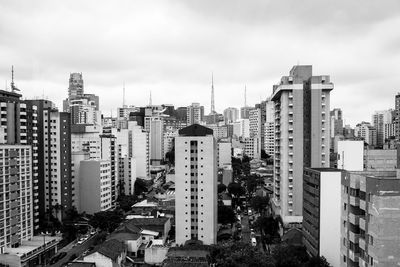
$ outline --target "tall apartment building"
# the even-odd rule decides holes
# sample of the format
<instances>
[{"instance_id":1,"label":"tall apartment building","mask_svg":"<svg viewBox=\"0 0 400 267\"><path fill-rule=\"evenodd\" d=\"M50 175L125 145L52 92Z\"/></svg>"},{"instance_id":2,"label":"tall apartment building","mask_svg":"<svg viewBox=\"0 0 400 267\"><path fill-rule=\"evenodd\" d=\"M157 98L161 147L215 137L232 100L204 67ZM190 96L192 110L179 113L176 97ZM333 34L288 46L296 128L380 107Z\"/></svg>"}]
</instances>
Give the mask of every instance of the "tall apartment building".
<instances>
[{"instance_id":1,"label":"tall apartment building","mask_svg":"<svg viewBox=\"0 0 400 267\"><path fill-rule=\"evenodd\" d=\"M343 135L343 120L342 111L340 108L336 108L330 111L330 116L331 130L330 137L333 138L338 135Z\"/></svg>"},{"instance_id":2,"label":"tall apartment building","mask_svg":"<svg viewBox=\"0 0 400 267\"><path fill-rule=\"evenodd\" d=\"M150 129L149 133L150 143L150 160L151 164L156 163L160 164L162 160L163 160L165 155L164 152L164 130L163 119L161 118L153 118L150 123Z\"/></svg>"},{"instance_id":3,"label":"tall apartment building","mask_svg":"<svg viewBox=\"0 0 400 267\"><path fill-rule=\"evenodd\" d=\"M376 145L379 147L383 147L386 138L385 137L386 133L385 128L386 130L386 125L391 125L393 121L393 116L392 118L393 110L389 109L390 110L379 111L375 111L373 115L372 116L372 124L375 128L377 133L376 132L377 138Z\"/></svg>"},{"instance_id":4,"label":"tall apartment building","mask_svg":"<svg viewBox=\"0 0 400 267\"><path fill-rule=\"evenodd\" d=\"M260 137L261 139L261 127L262 129L261 120L261 109L257 108L250 110L249 115L250 136L251 137Z\"/></svg>"},{"instance_id":5,"label":"tall apartment building","mask_svg":"<svg viewBox=\"0 0 400 267\"><path fill-rule=\"evenodd\" d=\"M69 81L68 94L68 98L71 99L78 98L82 96L83 96L84 90L84 84L83 80L82 73L71 73L70 76Z\"/></svg>"},{"instance_id":6,"label":"tall apartment building","mask_svg":"<svg viewBox=\"0 0 400 267\"><path fill-rule=\"evenodd\" d=\"M249 138L245 138L244 143L244 149L243 153L247 156L252 159L260 159L261 157L261 138L259 137L251 137Z\"/></svg>"},{"instance_id":7,"label":"tall apartment building","mask_svg":"<svg viewBox=\"0 0 400 267\"><path fill-rule=\"evenodd\" d=\"M223 113L224 117L225 124L227 124L235 122L239 119L239 112L237 108L231 107L227 107L229 108L225 109Z\"/></svg>"},{"instance_id":8,"label":"tall apartment building","mask_svg":"<svg viewBox=\"0 0 400 267\"><path fill-rule=\"evenodd\" d=\"M252 107L244 106L245 107L241 107L240 110L240 118L243 119L249 119L250 111L250 110L254 109Z\"/></svg>"},{"instance_id":9,"label":"tall apartment building","mask_svg":"<svg viewBox=\"0 0 400 267\"><path fill-rule=\"evenodd\" d=\"M303 167L329 167L330 129L329 115L330 109L330 91L334 88L329 76L312 76L312 66L294 66L290 72L289 76L283 76L279 84L274 87L271 99L275 104L275 146L274 169L274 189L273 206L275 213L280 214L285 225L299 226L302 222L303 202Z\"/></svg>"},{"instance_id":10,"label":"tall apartment building","mask_svg":"<svg viewBox=\"0 0 400 267\"><path fill-rule=\"evenodd\" d=\"M22 240L29 240L33 235L33 200L32 165L32 150L30 146L26 145L12 145L2 144L0 147L0 186L2 193L0 199L0 254L4 253L4 247L20 247Z\"/></svg>"},{"instance_id":11,"label":"tall apartment building","mask_svg":"<svg viewBox=\"0 0 400 267\"><path fill-rule=\"evenodd\" d=\"M179 134L178 130L169 130L164 132L164 142L163 140L164 148L164 156L165 158L165 154L171 151L174 147L175 137L177 137Z\"/></svg>"},{"instance_id":12,"label":"tall apartment building","mask_svg":"<svg viewBox=\"0 0 400 267\"><path fill-rule=\"evenodd\" d=\"M342 177L341 224L341 266L396 266L400 261L400 234L398 230L400 226L400 211L399 207L400 193L400 177L398 171L366 171L362 172L348 172L345 177Z\"/></svg>"},{"instance_id":13,"label":"tall apartment building","mask_svg":"<svg viewBox=\"0 0 400 267\"><path fill-rule=\"evenodd\" d=\"M132 133L132 150L133 156L136 160L136 171L137 177L146 178L150 177L150 153L149 134L141 126L137 125L137 123L133 121L128 121L128 128Z\"/></svg>"},{"instance_id":14,"label":"tall apartment building","mask_svg":"<svg viewBox=\"0 0 400 267\"><path fill-rule=\"evenodd\" d=\"M238 138L249 138L250 136L250 124L249 119L240 119L240 120L234 123L233 126L233 135L237 137Z\"/></svg>"},{"instance_id":15,"label":"tall apartment building","mask_svg":"<svg viewBox=\"0 0 400 267\"><path fill-rule=\"evenodd\" d=\"M48 212L62 220L66 211L74 206L73 190L74 192L71 164L72 160L71 155L71 142L70 115L71 114L52 109L45 109L43 112L43 128L44 146L43 150L44 170L44 195L39 197L44 197L44 215Z\"/></svg>"},{"instance_id":16,"label":"tall apartment building","mask_svg":"<svg viewBox=\"0 0 400 267\"><path fill-rule=\"evenodd\" d=\"M365 142L369 144L368 145L375 147L377 144L377 132L376 128L372 126L369 122L362 122L358 124L357 124L354 130L354 134L356 138L357 137L364 139Z\"/></svg>"},{"instance_id":17,"label":"tall apartment building","mask_svg":"<svg viewBox=\"0 0 400 267\"><path fill-rule=\"evenodd\" d=\"M204 113L204 106L200 106L200 104L198 103L192 103L192 105L188 106L187 109L187 125L198 124L199 124L203 121Z\"/></svg>"},{"instance_id":18,"label":"tall apartment building","mask_svg":"<svg viewBox=\"0 0 400 267\"><path fill-rule=\"evenodd\" d=\"M113 209L116 205L120 190L119 189L119 176L118 178L119 171L118 162L119 164L118 149L116 138L112 133L105 133L103 128L103 134L100 135L101 143L101 155L100 160L108 160L110 164L111 191L111 201Z\"/></svg>"},{"instance_id":19,"label":"tall apartment building","mask_svg":"<svg viewBox=\"0 0 400 267\"><path fill-rule=\"evenodd\" d=\"M179 137L176 137L175 155L176 159L175 177L176 185L175 201L176 239L176 244L183 244L188 240L192 239L199 240L208 245L216 243L217 227L217 146L212 130L197 124L194 124L179 131Z\"/></svg>"},{"instance_id":20,"label":"tall apartment building","mask_svg":"<svg viewBox=\"0 0 400 267\"><path fill-rule=\"evenodd\" d=\"M395 103L394 118L394 122L396 126L396 141L399 142L400 140L400 93L397 93L395 97Z\"/></svg>"},{"instance_id":21,"label":"tall apartment building","mask_svg":"<svg viewBox=\"0 0 400 267\"><path fill-rule=\"evenodd\" d=\"M41 179L43 172L39 168L39 164L42 162L43 158L39 155L41 147L38 141L40 134L40 130L38 124L38 109L36 105L32 105L27 101L23 101L20 99L23 95L12 92L0 90L0 141L5 144L12 145L16 144L25 145L30 145L32 148L32 171L33 194L35 198L33 202L33 218L35 231L39 230L40 220L39 208L40 202L38 198L40 194L40 185L43 181Z\"/></svg>"},{"instance_id":22,"label":"tall apartment building","mask_svg":"<svg viewBox=\"0 0 400 267\"><path fill-rule=\"evenodd\" d=\"M112 202L111 181L111 166L110 161L106 160L85 160L80 162L80 181L79 185L80 189L80 206L79 208L80 212L85 212L89 214L93 214L97 212L104 211L109 209L113 206Z\"/></svg>"},{"instance_id":23,"label":"tall apartment building","mask_svg":"<svg viewBox=\"0 0 400 267\"><path fill-rule=\"evenodd\" d=\"M337 169L329 168L308 168L304 168L303 193L303 242L308 252L313 256L324 256L332 266L340 266L341 258L340 250L341 238L341 182L346 172Z\"/></svg>"},{"instance_id":24,"label":"tall apartment building","mask_svg":"<svg viewBox=\"0 0 400 267\"><path fill-rule=\"evenodd\" d=\"M266 105L266 117L264 134L265 136L264 149L266 153L267 154L273 157L274 156L275 146L275 126L274 128L275 123L275 119L274 102L269 98L268 98L265 105Z\"/></svg>"},{"instance_id":25,"label":"tall apartment building","mask_svg":"<svg viewBox=\"0 0 400 267\"><path fill-rule=\"evenodd\" d=\"M222 168L227 165L231 165L232 163L232 143L228 141L222 141L222 140L217 143L217 164L218 168Z\"/></svg>"}]
</instances>

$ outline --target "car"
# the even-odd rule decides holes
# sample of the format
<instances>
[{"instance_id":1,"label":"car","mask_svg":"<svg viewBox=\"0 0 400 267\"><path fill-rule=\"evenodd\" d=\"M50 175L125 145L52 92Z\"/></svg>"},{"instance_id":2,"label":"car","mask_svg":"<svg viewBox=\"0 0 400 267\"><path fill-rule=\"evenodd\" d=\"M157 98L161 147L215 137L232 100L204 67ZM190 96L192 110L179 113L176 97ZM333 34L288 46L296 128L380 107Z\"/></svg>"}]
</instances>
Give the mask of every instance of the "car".
<instances>
[{"instance_id":1,"label":"car","mask_svg":"<svg viewBox=\"0 0 400 267\"><path fill-rule=\"evenodd\" d=\"M82 244L87 240L81 239L79 240L78 240L77 244L81 245Z\"/></svg>"},{"instance_id":2,"label":"car","mask_svg":"<svg viewBox=\"0 0 400 267\"><path fill-rule=\"evenodd\" d=\"M256 238L254 237L252 237L251 240L251 244L252 246L256 246L257 244Z\"/></svg>"},{"instance_id":3,"label":"car","mask_svg":"<svg viewBox=\"0 0 400 267\"><path fill-rule=\"evenodd\" d=\"M96 234L98 232L94 229L92 229L90 233L92 235Z\"/></svg>"}]
</instances>

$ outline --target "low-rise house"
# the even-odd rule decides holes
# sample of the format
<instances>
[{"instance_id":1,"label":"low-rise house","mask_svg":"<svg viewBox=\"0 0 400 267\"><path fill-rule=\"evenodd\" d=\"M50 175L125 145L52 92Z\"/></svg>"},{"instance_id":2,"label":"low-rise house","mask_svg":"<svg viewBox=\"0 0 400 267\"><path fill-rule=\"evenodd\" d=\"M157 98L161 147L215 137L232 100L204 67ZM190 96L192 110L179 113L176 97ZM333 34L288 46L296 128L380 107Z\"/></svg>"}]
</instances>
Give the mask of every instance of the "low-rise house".
<instances>
[{"instance_id":1,"label":"low-rise house","mask_svg":"<svg viewBox=\"0 0 400 267\"><path fill-rule=\"evenodd\" d=\"M126 253L127 249L125 244L115 239L110 239L105 242L96 248L94 252L84 257L83 260L85 262L95 263L97 267L120 267L124 264L126 257Z\"/></svg>"}]
</instances>

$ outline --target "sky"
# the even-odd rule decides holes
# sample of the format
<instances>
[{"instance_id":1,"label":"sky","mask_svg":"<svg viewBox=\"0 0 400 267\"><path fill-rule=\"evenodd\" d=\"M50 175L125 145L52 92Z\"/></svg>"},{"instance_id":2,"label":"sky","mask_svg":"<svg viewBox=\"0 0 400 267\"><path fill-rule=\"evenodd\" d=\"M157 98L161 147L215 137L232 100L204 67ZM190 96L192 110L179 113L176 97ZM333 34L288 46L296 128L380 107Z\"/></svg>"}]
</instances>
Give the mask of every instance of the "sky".
<instances>
[{"instance_id":1,"label":"sky","mask_svg":"<svg viewBox=\"0 0 400 267\"><path fill-rule=\"evenodd\" d=\"M205 106L206 114L210 112L211 76L213 72L216 110L222 113L226 107L240 107L244 105L244 87L247 86L247 104L254 105L272 94L272 86L278 83L281 77L288 74L293 65L313 65L313 75L330 75L335 88L331 93L331 108L342 108L346 124L354 125L362 120L370 121L373 111L394 108L394 97L400 89L400 0L337 0L333 1L317 0L290 1L246 0L214 0L106 1L94 0L42 1L0 0L0 89L5 89L11 78L11 64L15 70L15 83L25 98L49 98L62 110L62 100L67 97L69 73L82 71L86 93L93 93L100 96L100 108L107 116L122 104L124 82L126 90L126 104L139 106L148 105L151 90L153 104L173 104L177 106L186 106L198 101Z\"/></svg>"}]
</instances>

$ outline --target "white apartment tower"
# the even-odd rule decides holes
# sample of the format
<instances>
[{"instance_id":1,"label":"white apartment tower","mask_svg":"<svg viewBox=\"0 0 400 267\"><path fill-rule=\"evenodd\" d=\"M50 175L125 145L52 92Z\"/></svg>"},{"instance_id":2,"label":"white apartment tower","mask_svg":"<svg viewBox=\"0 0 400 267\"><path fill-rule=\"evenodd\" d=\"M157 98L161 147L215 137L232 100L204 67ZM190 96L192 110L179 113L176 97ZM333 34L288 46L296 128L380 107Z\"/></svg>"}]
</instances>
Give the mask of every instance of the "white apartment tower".
<instances>
[{"instance_id":1,"label":"white apartment tower","mask_svg":"<svg viewBox=\"0 0 400 267\"><path fill-rule=\"evenodd\" d=\"M239 110L236 108L232 107L228 107L228 108L224 110L224 116L225 124L228 124L236 122L239 118Z\"/></svg>"},{"instance_id":2,"label":"white apartment tower","mask_svg":"<svg viewBox=\"0 0 400 267\"><path fill-rule=\"evenodd\" d=\"M199 240L208 245L216 243L217 227L217 145L212 130L197 124L194 124L179 131L179 135L176 139L175 153L176 157L175 173L176 181L176 197L175 202L176 210L175 214L176 222L176 240L177 244L183 244L188 240L194 239Z\"/></svg>"},{"instance_id":3,"label":"white apartment tower","mask_svg":"<svg viewBox=\"0 0 400 267\"><path fill-rule=\"evenodd\" d=\"M298 66L293 67L288 76L283 76L279 84L274 86L273 94L271 99L275 104L275 146L274 169L274 187L273 206L275 213L280 214L285 225L300 226L302 221L303 199L303 167L329 167L330 123L329 119L330 109L330 91L334 88L329 76L312 76L312 66Z\"/></svg>"},{"instance_id":4,"label":"white apartment tower","mask_svg":"<svg viewBox=\"0 0 400 267\"><path fill-rule=\"evenodd\" d=\"M264 149L266 153L267 154L273 157L274 156L275 142L275 129L274 127L275 123L275 118L274 103L269 97L266 102L266 116L265 129L264 134L265 132L265 138Z\"/></svg>"},{"instance_id":5,"label":"white apartment tower","mask_svg":"<svg viewBox=\"0 0 400 267\"><path fill-rule=\"evenodd\" d=\"M192 105L188 106L187 109L187 125L198 124L200 124L203 119L204 113L204 108L202 105L201 107L199 103L192 103Z\"/></svg>"}]
</instances>

